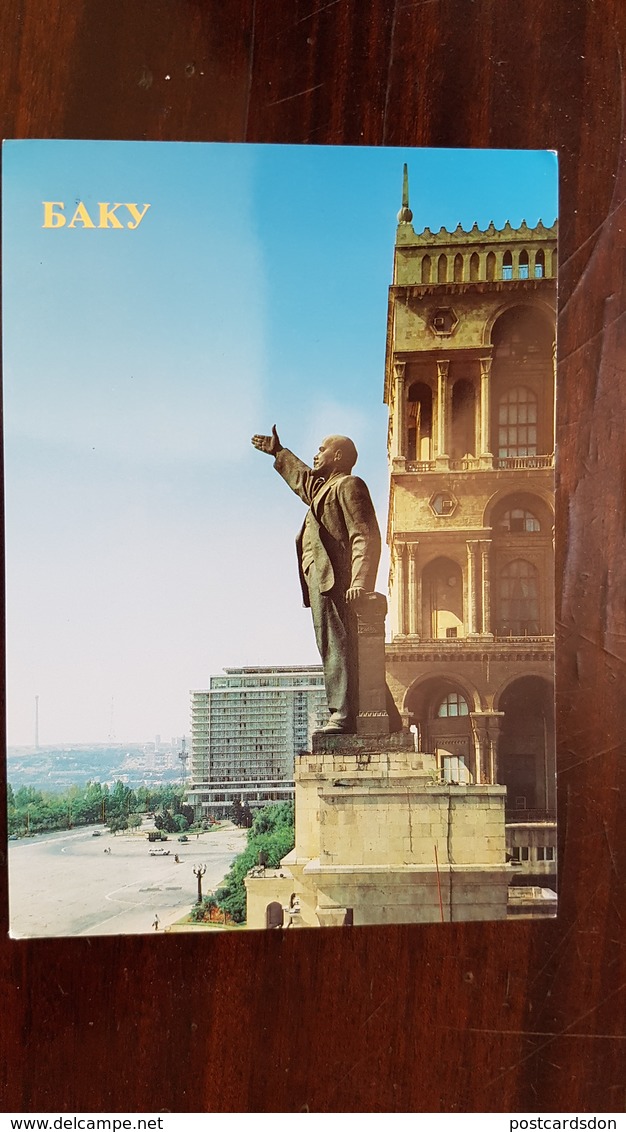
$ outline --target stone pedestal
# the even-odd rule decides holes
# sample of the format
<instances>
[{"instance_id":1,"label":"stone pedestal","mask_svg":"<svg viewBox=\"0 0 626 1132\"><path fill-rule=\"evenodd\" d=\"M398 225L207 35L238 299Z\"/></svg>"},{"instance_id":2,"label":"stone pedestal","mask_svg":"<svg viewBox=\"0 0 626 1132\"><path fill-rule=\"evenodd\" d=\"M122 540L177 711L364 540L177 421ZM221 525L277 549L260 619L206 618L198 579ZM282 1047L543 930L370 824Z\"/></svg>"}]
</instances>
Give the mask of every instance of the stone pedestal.
<instances>
[{"instance_id":1,"label":"stone pedestal","mask_svg":"<svg viewBox=\"0 0 626 1132\"><path fill-rule=\"evenodd\" d=\"M358 658L358 710L356 724L358 736L385 736L389 734L390 724L386 703L385 648L385 619L387 611L387 600L381 593L369 593L358 605L356 610Z\"/></svg>"},{"instance_id":2,"label":"stone pedestal","mask_svg":"<svg viewBox=\"0 0 626 1132\"><path fill-rule=\"evenodd\" d=\"M312 750L298 757L295 770L296 843L293 851L281 861L281 875L270 880L248 878L248 926L261 928L269 897L285 905L295 893L302 911L297 926L328 926L506 919L507 887L512 874L506 859L504 803L507 788L486 783L461 785L441 783L434 756L414 751L413 735L403 732L387 735L335 735L318 732L313 737Z\"/></svg>"},{"instance_id":3,"label":"stone pedestal","mask_svg":"<svg viewBox=\"0 0 626 1132\"><path fill-rule=\"evenodd\" d=\"M412 734L400 733L384 736L335 736L316 733L311 752L301 755L296 764L296 845L293 857L303 888L315 893L316 916L321 924L339 923L343 912L354 925L362 924L494 919L505 919L510 868L506 863L504 803L506 788L489 784L457 785L440 783L435 757L415 751Z\"/></svg>"}]
</instances>

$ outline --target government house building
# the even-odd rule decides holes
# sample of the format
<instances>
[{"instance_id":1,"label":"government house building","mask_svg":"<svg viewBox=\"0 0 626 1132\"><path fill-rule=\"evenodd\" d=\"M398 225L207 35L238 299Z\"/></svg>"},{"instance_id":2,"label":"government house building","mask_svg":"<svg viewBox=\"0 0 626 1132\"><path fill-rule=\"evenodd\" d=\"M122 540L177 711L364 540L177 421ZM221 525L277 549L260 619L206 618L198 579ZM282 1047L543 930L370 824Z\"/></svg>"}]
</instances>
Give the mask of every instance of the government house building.
<instances>
[{"instance_id":1,"label":"government house building","mask_svg":"<svg viewBox=\"0 0 626 1132\"><path fill-rule=\"evenodd\" d=\"M390 474L389 515L391 640L387 647L387 677L395 702L415 732L418 749L435 755L443 781L497 782L506 787L507 838L513 863L535 884L554 871L555 754L554 749L554 413L557 226L479 228L416 232L412 224L406 169L403 202L399 217L388 311L385 400L389 408L388 454Z\"/></svg>"}]
</instances>

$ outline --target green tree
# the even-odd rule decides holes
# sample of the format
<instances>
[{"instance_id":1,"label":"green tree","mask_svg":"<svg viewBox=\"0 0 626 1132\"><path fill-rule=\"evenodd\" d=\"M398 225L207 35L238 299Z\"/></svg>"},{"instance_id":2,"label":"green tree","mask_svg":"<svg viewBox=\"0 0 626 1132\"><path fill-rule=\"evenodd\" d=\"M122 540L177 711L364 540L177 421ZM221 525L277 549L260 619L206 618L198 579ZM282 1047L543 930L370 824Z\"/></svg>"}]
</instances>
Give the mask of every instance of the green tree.
<instances>
[{"instance_id":1,"label":"green tree","mask_svg":"<svg viewBox=\"0 0 626 1132\"><path fill-rule=\"evenodd\" d=\"M283 857L294 847L294 806L285 802L277 805L265 807L255 815L248 833L248 840L246 848L234 861L222 884L218 889L215 895L218 906L230 914L236 923L245 922L246 908L245 876L259 861L259 853L263 852L267 867L277 869Z\"/></svg>"},{"instance_id":2,"label":"green tree","mask_svg":"<svg viewBox=\"0 0 626 1132\"><path fill-rule=\"evenodd\" d=\"M180 813L186 818L188 825L187 827L191 826L194 823L195 815L193 807L189 805L183 804L180 809Z\"/></svg>"},{"instance_id":3,"label":"green tree","mask_svg":"<svg viewBox=\"0 0 626 1132\"><path fill-rule=\"evenodd\" d=\"M103 791L100 782L89 782L86 785L84 793L84 813L86 822L99 822L102 817Z\"/></svg>"},{"instance_id":4,"label":"green tree","mask_svg":"<svg viewBox=\"0 0 626 1132\"><path fill-rule=\"evenodd\" d=\"M111 833L115 834L128 828L128 818L122 814L117 815L113 815L107 823L109 829Z\"/></svg>"}]
</instances>

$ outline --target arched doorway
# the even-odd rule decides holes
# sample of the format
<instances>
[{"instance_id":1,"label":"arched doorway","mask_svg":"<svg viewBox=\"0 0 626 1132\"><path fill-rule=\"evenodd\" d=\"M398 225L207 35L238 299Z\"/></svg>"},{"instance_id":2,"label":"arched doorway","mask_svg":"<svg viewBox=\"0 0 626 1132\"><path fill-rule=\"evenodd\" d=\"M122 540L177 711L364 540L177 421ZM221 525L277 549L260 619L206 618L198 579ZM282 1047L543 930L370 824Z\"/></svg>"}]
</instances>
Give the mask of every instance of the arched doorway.
<instances>
[{"instance_id":1,"label":"arched doorway","mask_svg":"<svg viewBox=\"0 0 626 1132\"><path fill-rule=\"evenodd\" d=\"M279 901L271 901L266 907L266 929L279 929L283 927L283 909Z\"/></svg>"},{"instance_id":2,"label":"arched doorway","mask_svg":"<svg viewBox=\"0 0 626 1132\"><path fill-rule=\"evenodd\" d=\"M418 461L422 460L427 461L432 458L432 391L429 386L422 382L415 382L409 387L407 399L407 459Z\"/></svg>"},{"instance_id":3,"label":"arched doorway","mask_svg":"<svg viewBox=\"0 0 626 1132\"><path fill-rule=\"evenodd\" d=\"M498 745L498 780L507 787L507 811L533 810L545 814L555 810L555 738L553 688L548 680L538 676L526 676L513 681L502 693L499 699L498 709L504 713Z\"/></svg>"},{"instance_id":4,"label":"arched doorway","mask_svg":"<svg viewBox=\"0 0 626 1132\"><path fill-rule=\"evenodd\" d=\"M463 637L465 633L463 614L463 581L461 567L451 559L440 557L429 563L423 571L422 580L422 616L423 636L428 639L445 639Z\"/></svg>"},{"instance_id":5,"label":"arched doorway","mask_svg":"<svg viewBox=\"0 0 626 1132\"><path fill-rule=\"evenodd\" d=\"M412 724L416 726L418 733L418 744L421 751L436 756L443 777L451 781L470 781L474 776L474 747L470 713L475 709L470 693L456 681L439 677L434 677L424 681L409 691L406 701L406 707Z\"/></svg>"},{"instance_id":6,"label":"arched doorway","mask_svg":"<svg viewBox=\"0 0 626 1132\"><path fill-rule=\"evenodd\" d=\"M462 377L453 384L451 403L452 414L451 447L450 455L455 459L461 459L467 455L475 455L476 445L475 398L474 383Z\"/></svg>"}]
</instances>

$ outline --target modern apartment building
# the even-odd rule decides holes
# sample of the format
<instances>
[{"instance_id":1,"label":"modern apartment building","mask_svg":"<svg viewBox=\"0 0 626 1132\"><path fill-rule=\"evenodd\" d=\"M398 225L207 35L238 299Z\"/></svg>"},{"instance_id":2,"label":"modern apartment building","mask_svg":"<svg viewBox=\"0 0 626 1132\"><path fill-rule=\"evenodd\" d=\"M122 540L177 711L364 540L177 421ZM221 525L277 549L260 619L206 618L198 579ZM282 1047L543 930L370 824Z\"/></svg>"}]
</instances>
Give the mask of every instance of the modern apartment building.
<instances>
[{"instance_id":1,"label":"modern apartment building","mask_svg":"<svg viewBox=\"0 0 626 1132\"><path fill-rule=\"evenodd\" d=\"M198 816L225 813L235 798L248 802L252 806L293 797L294 760L297 754L310 748L310 735L326 721L328 712L321 666L273 667L228 668L222 675L210 677L209 689L192 692L192 742L191 746L189 804L193 805Z\"/></svg>"}]
</instances>

